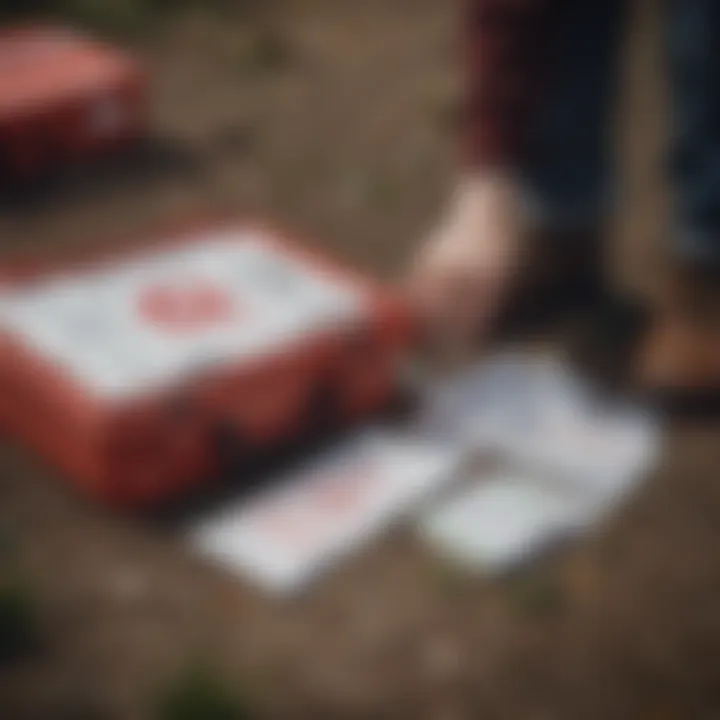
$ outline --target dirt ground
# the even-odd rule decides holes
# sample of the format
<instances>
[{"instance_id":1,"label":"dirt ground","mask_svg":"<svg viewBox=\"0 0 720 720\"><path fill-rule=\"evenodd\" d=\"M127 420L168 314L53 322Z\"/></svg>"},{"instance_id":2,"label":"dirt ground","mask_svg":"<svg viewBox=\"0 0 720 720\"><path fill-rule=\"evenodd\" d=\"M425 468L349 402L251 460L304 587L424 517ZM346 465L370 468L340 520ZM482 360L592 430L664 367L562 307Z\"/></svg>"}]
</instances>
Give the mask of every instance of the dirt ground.
<instances>
[{"instance_id":1,"label":"dirt ground","mask_svg":"<svg viewBox=\"0 0 720 720\"><path fill-rule=\"evenodd\" d=\"M720 717L720 482L720 448L714 426L672 428L661 468L632 505L599 534L515 581L493 583L452 577L404 530L396 531L293 603L278 603L193 557L170 532L103 513L82 503L30 456L8 444L0 454L0 527L9 547L0 562L11 561L37 590L47 647L39 657L0 671L0 718L150 718L160 688L193 657L209 657L262 718L400 718L532 720L654 720ZM398 271L439 210L455 166L453 123L458 77L454 63L457 19L454 4L428 0L287 0L273 13L275 30L258 46L256 21L199 15L177 21L145 47L155 86L155 124L167 147L151 159L75 175L39 202L0 209L0 237L3 248L71 248L130 238L177 216L229 209L269 214L373 273L390 276ZM629 48L621 128L621 206L613 239L618 276L625 282L647 284L663 226L664 190L659 184L656 158L663 136L663 85L658 80L657 13L653 3L643 2ZM552 583L559 602L539 602L540 587Z\"/></svg>"}]
</instances>

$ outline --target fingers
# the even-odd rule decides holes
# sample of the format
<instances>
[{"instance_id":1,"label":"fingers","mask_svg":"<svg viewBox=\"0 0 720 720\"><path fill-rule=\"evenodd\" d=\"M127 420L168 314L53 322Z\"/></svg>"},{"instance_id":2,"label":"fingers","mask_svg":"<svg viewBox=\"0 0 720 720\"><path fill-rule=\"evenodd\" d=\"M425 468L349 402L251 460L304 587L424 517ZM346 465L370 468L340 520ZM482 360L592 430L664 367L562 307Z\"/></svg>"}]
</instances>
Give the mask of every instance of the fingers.
<instances>
[{"instance_id":1,"label":"fingers","mask_svg":"<svg viewBox=\"0 0 720 720\"><path fill-rule=\"evenodd\" d=\"M520 230L518 220L520 212L515 193L507 184L485 181L463 186L459 191L449 214L438 230L421 249L406 284L408 295L429 340L440 345L472 344L474 340L489 330L518 259Z\"/></svg>"},{"instance_id":2,"label":"fingers","mask_svg":"<svg viewBox=\"0 0 720 720\"><path fill-rule=\"evenodd\" d=\"M474 339L478 337L489 324L494 314L500 289L497 277L476 267L460 264L449 266L422 265L411 278L407 286L408 297L424 331L427 342L440 347L454 347L471 346Z\"/></svg>"}]
</instances>

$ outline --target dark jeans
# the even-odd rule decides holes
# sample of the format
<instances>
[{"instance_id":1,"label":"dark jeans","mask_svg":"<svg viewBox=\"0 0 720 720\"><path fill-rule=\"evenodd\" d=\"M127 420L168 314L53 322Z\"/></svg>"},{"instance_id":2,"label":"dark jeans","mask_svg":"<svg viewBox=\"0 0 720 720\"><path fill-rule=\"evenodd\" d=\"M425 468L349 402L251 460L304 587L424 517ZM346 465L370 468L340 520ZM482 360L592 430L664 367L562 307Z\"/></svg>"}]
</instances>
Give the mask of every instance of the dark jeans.
<instances>
[{"instance_id":1,"label":"dark jeans","mask_svg":"<svg viewBox=\"0 0 720 720\"><path fill-rule=\"evenodd\" d=\"M531 196L547 221L572 226L592 226L600 223L612 198L613 184L609 158L619 51L629 3L622 0L576 0L564 3L555 37L551 37L547 86L535 125L526 171ZM665 34L671 89L672 144L668 166L675 195L674 207L673 250L681 259L720 264L720 0L666 0L667 17Z\"/></svg>"}]
</instances>

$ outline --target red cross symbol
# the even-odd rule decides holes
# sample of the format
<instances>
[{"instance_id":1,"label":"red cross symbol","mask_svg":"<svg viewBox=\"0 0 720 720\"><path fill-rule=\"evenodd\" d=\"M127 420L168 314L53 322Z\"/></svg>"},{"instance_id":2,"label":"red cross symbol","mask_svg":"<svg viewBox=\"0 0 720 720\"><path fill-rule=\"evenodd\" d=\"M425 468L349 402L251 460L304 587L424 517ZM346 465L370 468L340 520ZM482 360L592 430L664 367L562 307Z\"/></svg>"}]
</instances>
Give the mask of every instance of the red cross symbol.
<instances>
[{"instance_id":1,"label":"red cross symbol","mask_svg":"<svg viewBox=\"0 0 720 720\"><path fill-rule=\"evenodd\" d=\"M182 283L151 286L139 297L139 311L144 319L168 331L185 333L199 331L234 319L236 313L232 299L227 291L207 281L186 282Z\"/></svg>"}]
</instances>

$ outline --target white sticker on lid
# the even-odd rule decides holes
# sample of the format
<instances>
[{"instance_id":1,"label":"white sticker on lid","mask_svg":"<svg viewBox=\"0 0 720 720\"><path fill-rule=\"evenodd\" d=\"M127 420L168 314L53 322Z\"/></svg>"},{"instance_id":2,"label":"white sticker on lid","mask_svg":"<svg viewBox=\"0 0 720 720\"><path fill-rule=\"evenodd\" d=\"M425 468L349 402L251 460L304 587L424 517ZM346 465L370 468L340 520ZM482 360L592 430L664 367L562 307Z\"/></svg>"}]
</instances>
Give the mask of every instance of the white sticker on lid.
<instances>
[{"instance_id":1,"label":"white sticker on lid","mask_svg":"<svg viewBox=\"0 0 720 720\"><path fill-rule=\"evenodd\" d=\"M329 276L265 240L262 235L241 230L218 232L181 248L157 252L91 272L71 274L7 294L0 305L0 318L5 329L20 334L35 351L55 362L92 390L109 397L122 396L171 383L210 365L235 361L276 351L309 334L355 319L365 311L364 295L354 287Z\"/></svg>"}]
</instances>

